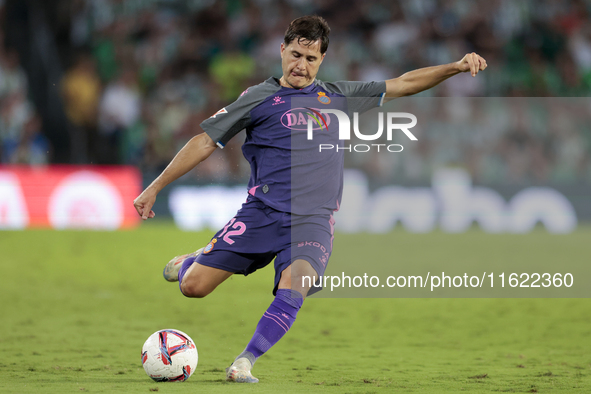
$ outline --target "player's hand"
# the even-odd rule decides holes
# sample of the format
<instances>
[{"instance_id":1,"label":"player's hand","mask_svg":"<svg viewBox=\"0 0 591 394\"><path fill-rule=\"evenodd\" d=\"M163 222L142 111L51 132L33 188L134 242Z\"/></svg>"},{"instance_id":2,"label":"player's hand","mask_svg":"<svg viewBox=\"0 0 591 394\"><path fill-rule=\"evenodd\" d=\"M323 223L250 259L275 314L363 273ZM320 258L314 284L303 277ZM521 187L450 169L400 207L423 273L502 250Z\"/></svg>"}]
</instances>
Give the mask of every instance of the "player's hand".
<instances>
[{"instance_id":1,"label":"player's hand","mask_svg":"<svg viewBox=\"0 0 591 394\"><path fill-rule=\"evenodd\" d=\"M154 204L156 200L156 194L151 191L150 188L146 188L134 201L134 206L136 210L143 220L148 220L146 219L155 217L155 213L151 209Z\"/></svg>"},{"instance_id":2,"label":"player's hand","mask_svg":"<svg viewBox=\"0 0 591 394\"><path fill-rule=\"evenodd\" d=\"M473 52L469 54L466 54L458 63L458 65L460 72L471 72L472 77L475 77L479 71L486 69L487 65L486 60L477 54Z\"/></svg>"}]
</instances>

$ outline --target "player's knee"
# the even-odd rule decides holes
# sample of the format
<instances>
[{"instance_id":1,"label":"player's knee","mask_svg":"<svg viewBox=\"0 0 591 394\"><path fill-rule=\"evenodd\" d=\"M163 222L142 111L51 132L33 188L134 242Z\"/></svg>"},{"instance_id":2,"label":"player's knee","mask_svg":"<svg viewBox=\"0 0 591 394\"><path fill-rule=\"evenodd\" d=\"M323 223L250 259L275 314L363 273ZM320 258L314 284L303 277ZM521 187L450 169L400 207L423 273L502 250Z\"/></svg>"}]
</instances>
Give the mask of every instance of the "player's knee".
<instances>
[{"instance_id":1,"label":"player's knee","mask_svg":"<svg viewBox=\"0 0 591 394\"><path fill-rule=\"evenodd\" d=\"M281 278L279 284L279 288L290 289L298 292L306 297L310 289L317 280L318 279L318 275L310 263L304 260L297 260L293 264L282 272Z\"/></svg>"},{"instance_id":2,"label":"player's knee","mask_svg":"<svg viewBox=\"0 0 591 394\"><path fill-rule=\"evenodd\" d=\"M186 297L193 298L203 298L209 294L210 294L212 290L202 285L198 281L190 280L184 280L181 284L181 291Z\"/></svg>"},{"instance_id":3,"label":"player's knee","mask_svg":"<svg viewBox=\"0 0 591 394\"><path fill-rule=\"evenodd\" d=\"M317 278L315 271L313 274L307 275L297 275L291 278L291 289L300 293L306 298L307 294Z\"/></svg>"}]
</instances>

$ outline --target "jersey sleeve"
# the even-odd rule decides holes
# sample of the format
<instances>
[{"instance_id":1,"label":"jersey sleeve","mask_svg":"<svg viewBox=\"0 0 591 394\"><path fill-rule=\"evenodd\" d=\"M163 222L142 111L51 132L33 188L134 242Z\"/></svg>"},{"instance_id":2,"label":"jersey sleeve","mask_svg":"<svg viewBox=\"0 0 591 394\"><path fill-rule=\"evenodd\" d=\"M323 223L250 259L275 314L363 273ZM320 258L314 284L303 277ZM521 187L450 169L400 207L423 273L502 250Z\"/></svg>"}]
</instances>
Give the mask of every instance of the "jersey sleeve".
<instances>
[{"instance_id":1,"label":"jersey sleeve","mask_svg":"<svg viewBox=\"0 0 591 394\"><path fill-rule=\"evenodd\" d=\"M221 149L237 134L242 130L250 125L251 121L251 110L263 101L266 96L261 95L256 86L247 89L237 100L220 110L200 124L202 128Z\"/></svg>"},{"instance_id":2,"label":"jersey sleeve","mask_svg":"<svg viewBox=\"0 0 591 394\"><path fill-rule=\"evenodd\" d=\"M352 112L364 112L372 108L380 106L383 104L386 92L386 82L384 81L365 82L361 81L338 81L331 83L324 83L326 89L332 92L345 96L348 100L349 110Z\"/></svg>"}]
</instances>

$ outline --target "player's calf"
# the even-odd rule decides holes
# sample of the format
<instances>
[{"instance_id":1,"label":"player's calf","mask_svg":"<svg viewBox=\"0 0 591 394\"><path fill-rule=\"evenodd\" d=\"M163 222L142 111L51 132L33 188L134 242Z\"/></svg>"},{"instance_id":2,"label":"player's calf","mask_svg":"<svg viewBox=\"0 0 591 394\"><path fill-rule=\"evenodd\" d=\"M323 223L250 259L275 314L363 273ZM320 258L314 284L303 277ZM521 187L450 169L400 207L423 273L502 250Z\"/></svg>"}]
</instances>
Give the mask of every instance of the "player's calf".
<instances>
[{"instance_id":1,"label":"player's calf","mask_svg":"<svg viewBox=\"0 0 591 394\"><path fill-rule=\"evenodd\" d=\"M243 352L236 358L234 362L226 371L226 379L242 383L255 383L259 381L251 375L250 371L257 359L265 353L283 337L292 326L302 305L304 297L301 293L288 289L278 289L274 300L265 312L259 322L256 328L255 333Z\"/></svg>"},{"instance_id":2,"label":"player's calf","mask_svg":"<svg viewBox=\"0 0 591 394\"><path fill-rule=\"evenodd\" d=\"M203 298L212 292L215 288L209 288L205 286L201 285L195 281L185 280L180 285L181 292L187 297L192 298Z\"/></svg>"},{"instance_id":3,"label":"player's calf","mask_svg":"<svg viewBox=\"0 0 591 394\"><path fill-rule=\"evenodd\" d=\"M212 292L220 284L234 273L223 270L203 265L193 261L189 267L184 263L179 273L180 289L183 294L187 297L196 298L203 298Z\"/></svg>"}]
</instances>

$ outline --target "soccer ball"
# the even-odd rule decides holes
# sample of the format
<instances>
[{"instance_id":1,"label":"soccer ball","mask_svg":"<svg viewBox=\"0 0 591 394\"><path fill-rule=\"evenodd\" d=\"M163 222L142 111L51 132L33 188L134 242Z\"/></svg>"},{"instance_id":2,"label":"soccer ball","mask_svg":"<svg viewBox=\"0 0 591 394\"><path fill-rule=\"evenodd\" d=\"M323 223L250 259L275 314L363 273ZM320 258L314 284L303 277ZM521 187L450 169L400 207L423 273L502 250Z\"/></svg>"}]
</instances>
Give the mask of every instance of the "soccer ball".
<instances>
[{"instance_id":1,"label":"soccer ball","mask_svg":"<svg viewBox=\"0 0 591 394\"><path fill-rule=\"evenodd\" d=\"M198 362L198 353L195 345L192 339L186 334L178 330L170 329L164 329L156 332L149 337L144 344L142 350L141 358L144 369L148 376L158 382L174 382L187 380L193 374Z\"/></svg>"}]
</instances>

